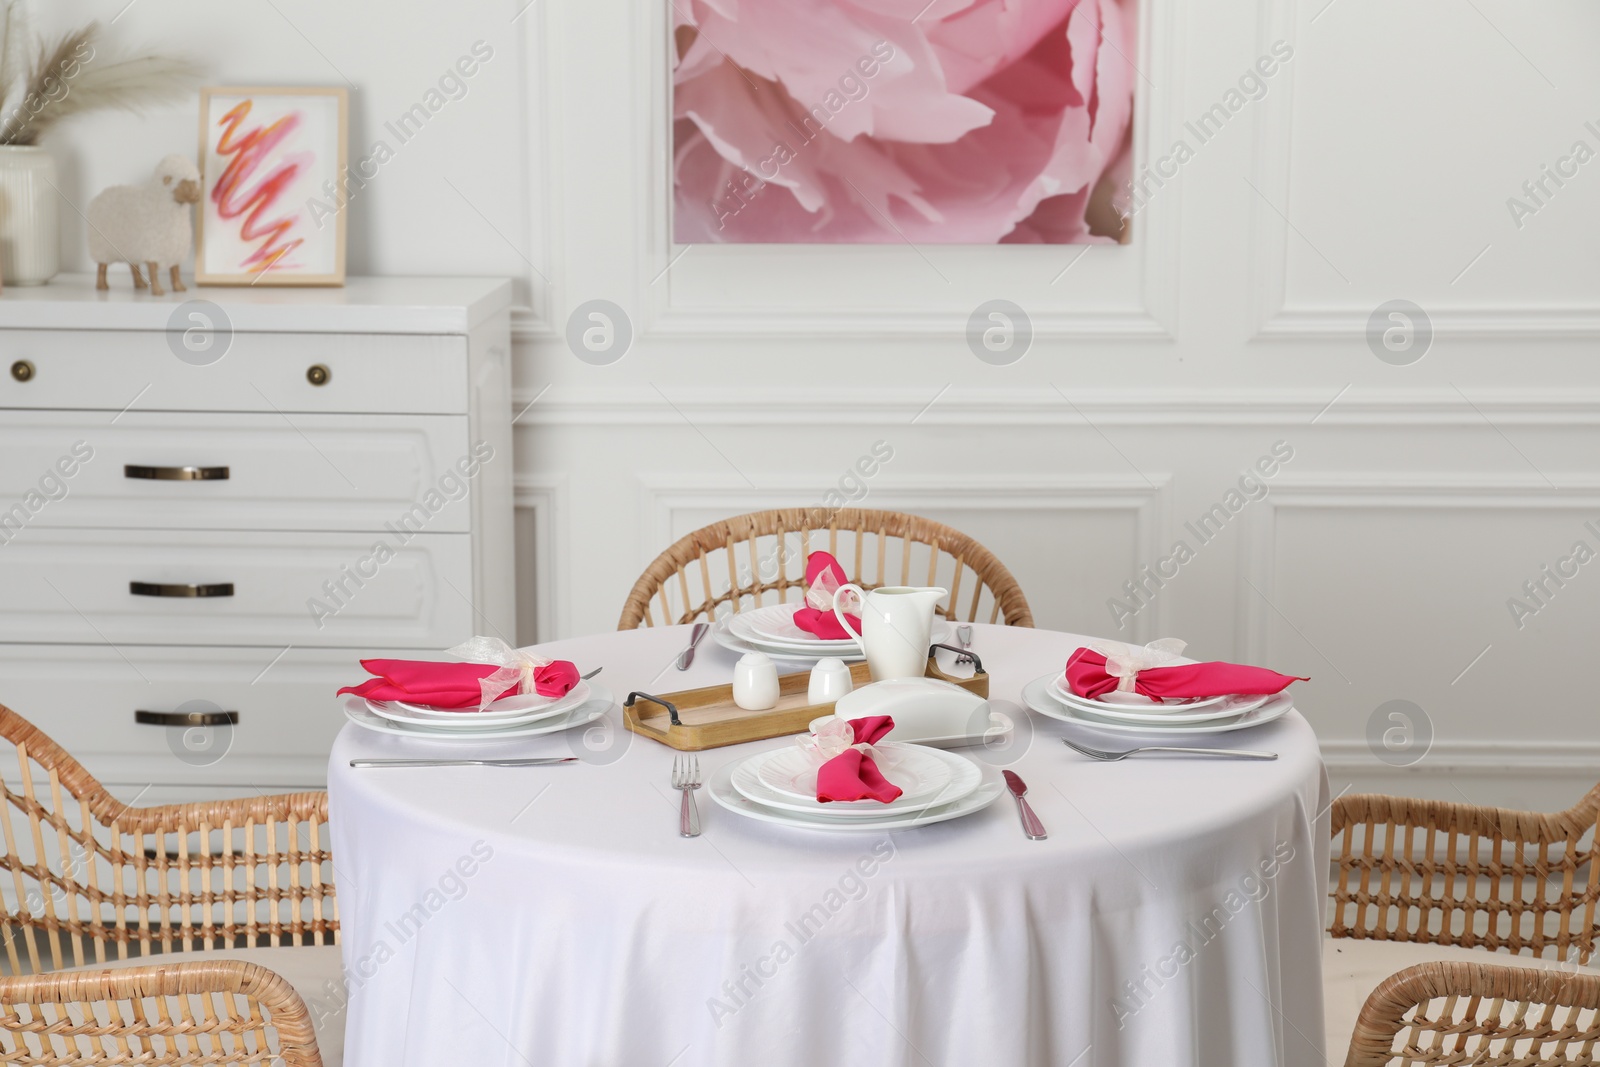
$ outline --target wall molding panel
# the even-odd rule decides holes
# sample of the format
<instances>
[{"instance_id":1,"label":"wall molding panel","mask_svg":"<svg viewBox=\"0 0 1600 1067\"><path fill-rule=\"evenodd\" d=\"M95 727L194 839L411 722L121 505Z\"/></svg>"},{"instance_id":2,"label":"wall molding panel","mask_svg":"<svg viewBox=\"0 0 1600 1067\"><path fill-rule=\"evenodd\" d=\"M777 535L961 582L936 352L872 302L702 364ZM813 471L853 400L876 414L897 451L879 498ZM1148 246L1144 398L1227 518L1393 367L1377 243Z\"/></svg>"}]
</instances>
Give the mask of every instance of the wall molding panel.
<instances>
[{"instance_id":1,"label":"wall molding panel","mask_svg":"<svg viewBox=\"0 0 1600 1067\"><path fill-rule=\"evenodd\" d=\"M1376 302L1343 303L1335 299L1313 305L1296 303L1287 295L1291 247L1309 239L1294 226L1293 130L1297 124L1296 102L1304 96L1294 91L1303 61L1286 64L1278 75L1285 81L1261 101L1256 119L1249 180L1254 189L1250 203L1251 283L1255 322L1251 340L1289 342L1344 341L1363 338ZM1498 303L1460 297L1447 304L1424 300L1435 338L1495 341L1536 338L1541 341L1600 339L1600 308L1592 304L1564 305L1535 302ZM1264 51L1276 39L1296 40L1325 8L1321 4L1309 9L1283 0L1260 0L1259 48Z\"/></svg>"},{"instance_id":2,"label":"wall molding panel","mask_svg":"<svg viewBox=\"0 0 1600 1067\"><path fill-rule=\"evenodd\" d=\"M1436 741L1424 759L1409 767L1396 767L1377 760L1362 741L1320 740L1320 746L1334 795L1373 792L1432 798L1454 803L1493 804L1527 810L1554 812L1572 806L1592 788L1600 776L1600 746L1592 742Z\"/></svg>"},{"instance_id":3,"label":"wall molding panel","mask_svg":"<svg viewBox=\"0 0 1600 1067\"><path fill-rule=\"evenodd\" d=\"M514 485L514 504L517 511L532 514L534 531L534 556L532 570L535 593L535 627L542 640L552 635L571 634L570 595L570 570L559 562L568 558L569 531L568 480L565 476L517 473Z\"/></svg>"},{"instance_id":4,"label":"wall molding panel","mask_svg":"<svg viewBox=\"0 0 1600 1067\"><path fill-rule=\"evenodd\" d=\"M624 426L696 424L758 426L856 423L993 426L1041 425L1048 426L1123 425L1475 427L1492 431L1492 425L1561 426L1600 426L1600 389L1564 388L1468 390L1465 397L1454 389L1410 389L1330 386L1269 389L1173 388L1065 389L1067 399L1048 385L1029 388L955 386L936 400L940 384L918 387L859 388L848 392L802 387L677 387L621 386L603 389L556 386L541 397L542 388L518 387L511 398L514 411L523 412L517 426L613 425Z\"/></svg>"},{"instance_id":5,"label":"wall molding panel","mask_svg":"<svg viewBox=\"0 0 1600 1067\"><path fill-rule=\"evenodd\" d=\"M1434 509L1505 511L1532 510L1562 510L1589 517L1600 515L1600 479L1589 478L1567 482L1556 488L1535 477L1507 479L1503 474L1455 472L1423 478L1416 475L1383 473L1354 473L1310 479L1285 478L1274 483L1271 494L1253 508L1239 545L1240 585L1237 642L1242 654L1252 662L1270 662L1273 654L1267 631L1274 617L1278 518L1281 513L1301 508L1365 511ZM1251 593L1252 584L1261 595Z\"/></svg>"},{"instance_id":6,"label":"wall molding panel","mask_svg":"<svg viewBox=\"0 0 1600 1067\"><path fill-rule=\"evenodd\" d=\"M1579 776L1593 786L1600 763L1600 743L1576 741L1550 742L1477 741L1435 742L1426 758L1407 768L1394 767L1373 757L1363 741L1326 740L1321 742L1323 757L1331 775L1354 777L1403 776L1436 777L1469 774L1473 776L1532 777L1540 775Z\"/></svg>"}]
</instances>

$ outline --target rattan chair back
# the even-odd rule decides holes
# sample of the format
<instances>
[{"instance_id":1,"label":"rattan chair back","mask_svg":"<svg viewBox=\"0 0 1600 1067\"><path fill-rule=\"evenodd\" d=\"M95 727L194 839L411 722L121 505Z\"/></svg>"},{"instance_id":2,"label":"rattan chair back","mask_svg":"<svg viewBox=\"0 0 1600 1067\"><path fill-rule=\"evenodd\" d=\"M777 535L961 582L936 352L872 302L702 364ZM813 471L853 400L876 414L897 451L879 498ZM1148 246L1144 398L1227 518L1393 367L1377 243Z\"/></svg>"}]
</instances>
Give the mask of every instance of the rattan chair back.
<instances>
[{"instance_id":1,"label":"rattan chair back","mask_svg":"<svg viewBox=\"0 0 1600 1067\"><path fill-rule=\"evenodd\" d=\"M61 747L17 713L0 704L0 837L5 869L0 875L0 936L4 941L3 965L12 976L135 956L199 949L333 943L338 931L325 791L139 808L120 802Z\"/></svg>"},{"instance_id":2,"label":"rattan chair back","mask_svg":"<svg viewBox=\"0 0 1600 1067\"><path fill-rule=\"evenodd\" d=\"M805 596L804 566L810 552L823 548L837 557L852 581L866 589L889 585L942 586L950 591L937 611L948 620L1033 626L1032 615L1018 582L991 552L969 536L934 520L897 512L859 509L792 508L757 512L722 520L690 533L672 545L647 567L628 596L617 628L681 624L763 606L800 602Z\"/></svg>"},{"instance_id":3,"label":"rattan chair back","mask_svg":"<svg viewBox=\"0 0 1600 1067\"><path fill-rule=\"evenodd\" d=\"M112 1064L169 1065L247 1065L251 1067L322 1067L312 1021L301 998L282 977L258 965L235 961L209 961L116 970L0 978L0 1064L26 1064L32 1067L99 1067Z\"/></svg>"},{"instance_id":4,"label":"rattan chair back","mask_svg":"<svg viewBox=\"0 0 1600 1067\"><path fill-rule=\"evenodd\" d=\"M1381 795L1342 796L1332 808L1333 857L1336 864L1330 936L1475 947L1587 964L1596 950L1596 902L1600 895L1600 867L1593 862L1597 820L1600 816L1600 785L1573 807L1560 813L1547 814Z\"/></svg>"},{"instance_id":5,"label":"rattan chair back","mask_svg":"<svg viewBox=\"0 0 1600 1067\"><path fill-rule=\"evenodd\" d=\"M1455 1067L1474 1064L1489 1067L1594 1067L1600 1032L1600 976L1481 964L1430 962L1407 968L1385 980L1366 1001L1355 1026L1345 1067Z\"/></svg>"}]
</instances>

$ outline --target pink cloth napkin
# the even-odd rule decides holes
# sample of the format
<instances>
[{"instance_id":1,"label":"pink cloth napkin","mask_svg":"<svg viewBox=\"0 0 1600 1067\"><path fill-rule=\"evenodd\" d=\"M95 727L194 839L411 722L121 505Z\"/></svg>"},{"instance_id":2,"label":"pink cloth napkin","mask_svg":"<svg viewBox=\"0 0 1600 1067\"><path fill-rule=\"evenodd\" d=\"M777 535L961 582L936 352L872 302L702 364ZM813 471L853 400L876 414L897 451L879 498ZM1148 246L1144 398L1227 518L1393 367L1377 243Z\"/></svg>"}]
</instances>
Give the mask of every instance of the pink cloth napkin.
<instances>
[{"instance_id":1,"label":"pink cloth napkin","mask_svg":"<svg viewBox=\"0 0 1600 1067\"><path fill-rule=\"evenodd\" d=\"M849 801L868 799L889 803L902 795L903 790L886 779L872 758L859 750L852 748L827 761L818 769L816 798L820 802ZM895 726L892 716L872 716L849 720L856 744L872 744L884 737Z\"/></svg>"},{"instance_id":2,"label":"pink cloth napkin","mask_svg":"<svg viewBox=\"0 0 1600 1067\"><path fill-rule=\"evenodd\" d=\"M1134 687L1136 692L1152 698L1202 698L1226 695L1269 695L1279 693L1294 681L1310 679L1282 674L1265 668L1216 661L1203 663L1148 668L1137 673ZM1088 699L1096 699L1117 689L1121 679L1106 672L1106 656L1081 646L1072 654L1066 666L1066 679L1071 692Z\"/></svg>"},{"instance_id":3,"label":"pink cloth napkin","mask_svg":"<svg viewBox=\"0 0 1600 1067\"><path fill-rule=\"evenodd\" d=\"M848 576L835 558L826 551L814 551L807 557L806 578L808 592L814 590L831 599L832 591L848 583ZM803 605L794 614L795 625L821 639L828 640L846 640L854 636L843 628L830 608L824 609ZM858 634L862 624L859 616L846 613L846 618Z\"/></svg>"},{"instance_id":4,"label":"pink cloth napkin","mask_svg":"<svg viewBox=\"0 0 1600 1067\"><path fill-rule=\"evenodd\" d=\"M358 685L341 688L337 695L352 694L376 701L403 701L446 710L477 711L483 696L480 680L502 669L498 664L372 659L361 661L362 667L375 676ZM557 660L534 671L535 690L538 694L551 697L563 696L577 685L579 674L573 662ZM516 693L520 683L514 682L494 699Z\"/></svg>"}]
</instances>

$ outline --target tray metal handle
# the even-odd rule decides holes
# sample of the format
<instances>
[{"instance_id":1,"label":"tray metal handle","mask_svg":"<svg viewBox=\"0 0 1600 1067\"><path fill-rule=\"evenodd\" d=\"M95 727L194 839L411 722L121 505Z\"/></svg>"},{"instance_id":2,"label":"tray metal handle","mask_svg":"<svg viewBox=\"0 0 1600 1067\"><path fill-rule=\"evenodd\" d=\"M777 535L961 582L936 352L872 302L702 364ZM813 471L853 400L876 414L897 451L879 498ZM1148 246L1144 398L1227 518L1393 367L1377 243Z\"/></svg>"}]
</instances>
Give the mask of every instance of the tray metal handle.
<instances>
[{"instance_id":1,"label":"tray metal handle","mask_svg":"<svg viewBox=\"0 0 1600 1067\"><path fill-rule=\"evenodd\" d=\"M937 650L942 649L954 652L969 657L973 663L975 676L986 673L982 665L980 657L969 648L963 649L954 645L943 643L935 643L930 647L929 658L933 659Z\"/></svg>"},{"instance_id":2,"label":"tray metal handle","mask_svg":"<svg viewBox=\"0 0 1600 1067\"><path fill-rule=\"evenodd\" d=\"M676 726L682 726L676 706L672 703L647 693L639 691L632 691L628 696L623 706L629 708L633 707L638 699L646 700L661 706L667 709L671 725Z\"/></svg>"}]
</instances>

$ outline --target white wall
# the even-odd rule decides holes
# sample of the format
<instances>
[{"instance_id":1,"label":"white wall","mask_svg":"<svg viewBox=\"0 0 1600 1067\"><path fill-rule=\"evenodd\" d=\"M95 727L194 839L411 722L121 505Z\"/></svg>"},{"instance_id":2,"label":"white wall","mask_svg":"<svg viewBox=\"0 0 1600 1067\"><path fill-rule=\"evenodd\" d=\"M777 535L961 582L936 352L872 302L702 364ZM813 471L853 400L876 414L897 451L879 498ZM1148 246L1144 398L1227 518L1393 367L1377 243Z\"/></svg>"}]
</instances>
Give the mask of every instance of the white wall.
<instances>
[{"instance_id":1,"label":"white wall","mask_svg":"<svg viewBox=\"0 0 1600 1067\"><path fill-rule=\"evenodd\" d=\"M53 36L95 18L104 24L107 44L180 51L205 62L213 85L347 85L351 94L350 159L367 157L382 137L396 154L348 205L349 273L497 275L531 279L531 220L538 213L528 193L530 139L526 121L527 41L508 4L483 0L457 0L447 5L408 0L379 4L265 0L220 4L189 0L138 0L128 5L74 1L36 4L42 31ZM64 193L80 209L105 185L142 180L165 153L196 153L199 140L198 102L155 108L141 119L113 112L70 119L44 141L56 150ZM403 145L383 128L421 98L480 39L495 52L467 82L465 96L447 103L415 137ZM81 213L63 209L63 270L89 270Z\"/></svg>"},{"instance_id":2,"label":"white wall","mask_svg":"<svg viewBox=\"0 0 1600 1067\"><path fill-rule=\"evenodd\" d=\"M497 51L464 100L449 105L351 208L352 272L509 274L519 279L518 396L518 485L541 636L610 628L636 572L672 538L712 517L767 505L816 503L873 440L891 441L896 456L870 483L866 504L925 512L978 535L1019 574L1041 625L1116 634L1105 603L1280 440L1295 455L1121 634L1185 636L1200 655L1251 659L1315 677L1302 696L1338 781L1484 803L1562 806L1600 778L1600 737L1581 673L1600 631L1600 562L1584 567L1519 630L1506 601L1581 538L1600 550L1600 449L1600 259L1600 160L1586 164L1518 228L1505 202L1580 139L1600 151L1600 76L1586 52L1600 31L1600 10L1567 0L1551 5L1254 1L1218 7L1151 0L1145 10L1138 151L1152 165L1212 105L1279 39L1295 56L1147 204L1131 248L673 248L666 239L664 14L649 3L467 0L449 5L141 0L114 30L210 52L219 82L353 83L359 149L480 37ZM68 194L82 198L195 141L193 108L87 120L56 135ZM980 364L962 340L968 313L994 296L1023 305L1037 331L1032 351L1012 367ZM572 308L597 297L626 308L636 339L619 363L596 367L573 357L561 335ZM1403 772L1375 760L1365 735L1373 712L1395 698L1421 706L1437 735L1430 755ZM1420 363L1395 367L1377 359L1363 337L1370 312L1397 297L1424 307L1438 335ZM58 24L89 15L90 4L59 3L48 16ZM81 232L67 211L68 263L82 265Z\"/></svg>"}]
</instances>

